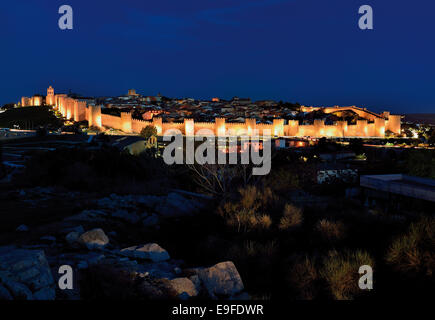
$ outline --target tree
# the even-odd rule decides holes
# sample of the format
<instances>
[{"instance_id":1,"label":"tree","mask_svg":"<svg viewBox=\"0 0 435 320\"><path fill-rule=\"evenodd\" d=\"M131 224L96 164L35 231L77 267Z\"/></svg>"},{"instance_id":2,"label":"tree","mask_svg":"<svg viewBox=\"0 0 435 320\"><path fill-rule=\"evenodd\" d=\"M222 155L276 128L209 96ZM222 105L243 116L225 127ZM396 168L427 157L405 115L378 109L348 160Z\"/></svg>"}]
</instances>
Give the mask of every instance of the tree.
<instances>
[{"instance_id":1,"label":"tree","mask_svg":"<svg viewBox=\"0 0 435 320\"><path fill-rule=\"evenodd\" d=\"M4 105L1 107L1 109L6 110L12 109L16 106L15 105L14 103L8 103Z\"/></svg>"},{"instance_id":2,"label":"tree","mask_svg":"<svg viewBox=\"0 0 435 320\"><path fill-rule=\"evenodd\" d=\"M385 132L385 136L388 137L394 137L395 136L394 132L393 132L390 130L386 130Z\"/></svg>"},{"instance_id":3,"label":"tree","mask_svg":"<svg viewBox=\"0 0 435 320\"><path fill-rule=\"evenodd\" d=\"M152 136L156 136L157 135L157 131L156 127L152 126L153 125L149 125L147 126L141 130L140 135L142 137L146 139L148 139Z\"/></svg>"},{"instance_id":4,"label":"tree","mask_svg":"<svg viewBox=\"0 0 435 320\"><path fill-rule=\"evenodd\" d=\"M212 194L224 196L239 186L245 187L249 183L255 184L258 180L252 174L252 166L250 165L239 164L235 165L221 164L207 164L201 165L197 164L187 165L192 174L193 180L201 189Z\"/></svg>"}]
</instances>

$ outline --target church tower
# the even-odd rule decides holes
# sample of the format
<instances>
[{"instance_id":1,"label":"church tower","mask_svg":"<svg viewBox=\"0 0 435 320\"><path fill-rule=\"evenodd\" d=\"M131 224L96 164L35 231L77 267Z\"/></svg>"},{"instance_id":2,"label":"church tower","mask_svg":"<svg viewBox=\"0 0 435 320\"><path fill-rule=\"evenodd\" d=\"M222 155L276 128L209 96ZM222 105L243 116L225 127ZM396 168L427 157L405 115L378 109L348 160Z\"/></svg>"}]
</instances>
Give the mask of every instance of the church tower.
<instances>
[{"instance_id":1,"label":"church tower","mask_svg":"<svg viewBox=\"0 0 435 320\"><path fill-rule=\"evenodd\" d=\"M47 88L46 104L48 105L52 105L51 106L55 105L54 88L53 90L52 86L49 86L48 90Z\"/></svg>"}]
</instances>

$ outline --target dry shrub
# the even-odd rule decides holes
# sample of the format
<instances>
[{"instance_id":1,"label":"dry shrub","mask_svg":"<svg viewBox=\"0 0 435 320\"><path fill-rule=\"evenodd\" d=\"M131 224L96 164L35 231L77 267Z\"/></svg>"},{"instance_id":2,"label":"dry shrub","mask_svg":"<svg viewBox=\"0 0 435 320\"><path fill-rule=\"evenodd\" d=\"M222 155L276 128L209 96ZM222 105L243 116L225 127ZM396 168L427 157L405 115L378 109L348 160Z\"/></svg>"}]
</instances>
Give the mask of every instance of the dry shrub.
<instances>
[{"instance_id":1,"label":"dry shrub","mask_svg":"<svg viewBox=\"0 0 435 320\"><path fill-rule=\"evenodd\" d=\"M310 258L306 256L307 257L297 257L295 261L291 266L288 273L286 278L288 283L295 293L295 298L298 300L311 300L317 297L318 291L318 285L319 275L315 263L314 259Z\"/></svg>"},{"instance_id":2,"label":"dry shrub","mask_svg":"<svg viewBox=\"0 0 435 320\"><path fill-rule=\"evenodd\" d=\"M265 257L271 259L277 252L277 247L275 241L268 241L264 243L259 242L251 240L247 240L241 244L236 244L231 247L228 252L227 259L237 261L244 260L249 257Z\"/></svg>"},{"instance_id":3,"label":"dry shrub","mask_svg":"<svg viewBox=\"0 0 435 320\"><path fill-rule=\"evenodd\" d=\"M268 215L262 215L259 220L259 226L263 229L268 229L270 228L272 224L272 220L270 216Z\"/></svg>"},{"instance_id":4,"label":"dry shrub","mask_svg":"<svg viewBox=\"0 0 435 320\"><path fill-rule=\"evenodd\" d=\"M335 222L333 221L329 221L326 219L321 219L316 225L316 229L321 235L323 239L330 242L334 242L340 240L344 238L346 234L346 229L345 225L341 222L339 221Z\"/></svg>"},{"instance_id":5,"label":"dry shrub","mask_svg":"<svg viewBox=\"0 0 435 320\"><path fill-rule=\"evenodd\" d=\"M363 292L358 285L358 281L360 277L358 272L360 267L364 265L374 266L374 261L368 253L363 251L346 251L342 254L332 249L323 260L323 265L319 275L327 282L330 292L333 298L339 300L349 300L353 299Z\"/></svg>"},{"instance_id":6,"label":"dry shrub","mask_svg":"<svg viewBox=\"0 0 435 320\"><path fill-rule=\"evenodd\" d=\"M283 215L280 220L279 227L279 229L283 230L287 230L291 228L299 226L302 224L303 220L302 210L299 208L290 204L286 204L284 210Z\"/></svg>"},{"instance_id":7,"label":"dry shrub","mask_svg":"<svg viewBox=\"0 0 435 320\"><path fill-rule=\"evenodd\" d=\"M435 263L435 218L424 217L416 223L412 223L407 233L394 240L387 253L386 258L387 263L392 265L397 270L404 273L408 272L417 273L423 273L428 276L432 276Z\"/></svg>"},{"instance_id":8,"label":"dry shrub","mask_svg":"<svg viewBox=\"0 0 435 320\"><path fill-rule=\"evenodd\" d=\"M244 231L269 229L272 224L272 219L266 212L276 200L276 199L271 190L267 188L261 190L254 186L247 186L249 187L239 189L240 197L238 201L232 202L227 202L218 208L218 213L226 220L226 224L238 230L238 232Z\"/></svg>"}]
</instances>

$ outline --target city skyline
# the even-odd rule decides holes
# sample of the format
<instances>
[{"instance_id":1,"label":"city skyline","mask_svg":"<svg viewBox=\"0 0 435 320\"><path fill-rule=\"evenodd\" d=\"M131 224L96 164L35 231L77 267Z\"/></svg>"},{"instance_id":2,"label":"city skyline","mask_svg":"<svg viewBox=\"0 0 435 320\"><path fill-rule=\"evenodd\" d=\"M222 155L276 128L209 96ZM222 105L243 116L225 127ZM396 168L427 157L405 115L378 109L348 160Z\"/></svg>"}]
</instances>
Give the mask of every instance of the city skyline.
<instances>
[{"instance_id":1,"label":"city skyline","mask_svg":"<svg viewBox=\"0 0 435 320\"><path fill-rule=\"evenodd\" d=\"M435 23L429 18L435 4L425 3L409 8L404 1L372 3L374 14L374 30L359 30L358 23L360 2L351 0L344 3L309 1L268 1L206 2L188 1L182 4L171 1L159 4L131 1L121 2L90 3L82 1L69 1L74 11L74 30L59 30L57 23L60 16L57 11L62 2L57 1L34 3L25 1L20 5L8 2L0 5L2 15L0 32L5 48L0 54L3 63L1 104L15 102L23 94L43 93L48 82L63 92L71 91L94 96L116 96L134 87L138 92L151 95L160 92L165 96L207 99L215 96L228 99L234 96L249 97L255 100L269 99L286 101L315 106L356 105L376 111L390 110L395 113L430 113L435 105L434 80L435 63L432 58L435 52L435 43L426 36Z\"/></svg>"}]
</instances>

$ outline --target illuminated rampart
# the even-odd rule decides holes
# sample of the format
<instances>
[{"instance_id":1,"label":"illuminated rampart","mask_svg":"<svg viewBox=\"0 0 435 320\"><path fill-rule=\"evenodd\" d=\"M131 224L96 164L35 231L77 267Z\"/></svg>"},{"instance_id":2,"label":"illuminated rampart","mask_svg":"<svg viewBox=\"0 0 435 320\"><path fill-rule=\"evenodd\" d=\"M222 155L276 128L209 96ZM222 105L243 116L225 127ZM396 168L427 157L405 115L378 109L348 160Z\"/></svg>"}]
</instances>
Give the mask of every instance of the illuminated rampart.
<instances>
[{"instance_id":1,"label":"illuminated rampart","mask_svg":"<svg viewBox=\"0 0 435 320\"><path fill-rule=\"evenodd\" d=\"M68 120L80 121L87 120L89 125L92 126L118 129L126 133L139 134L143 128L149 125L155 126L159 135L169 130L174 129L181 131L184 135L192 136L205 129L212 131L216 136L235 135L251 135L255 133L262 135L269 132L274 136L315 137L385 137L386 130L397 134L401 134L401 115L390 115L388 111L380 115L364 109L353 106L349 107L330 107L326 108L308 107L302 106L300 111L307 112L321 110L326 114L335 112L352 111L360 117L354 125L342 120L330 125L325 124L325 120L316 120L311 124L302 124L295 120L274 119L272 124L257 123L255 119L245 119L245 122L232 123L223 118L216 118L214 122L196 122L192 119L184 119L184 122L163 122L162 118L154 116L150 121L145 120L133 119L130 112L121 112L121 116L102 114L100 106L86 105L86 102L71 98L63 94L54 95L54 91L51 86L47 92L46 104L53 103L54 107ZM42 104L42 97L35 96L31 98L22 97L21 102L23 106Z\"/></svg>"}]
</instances>

